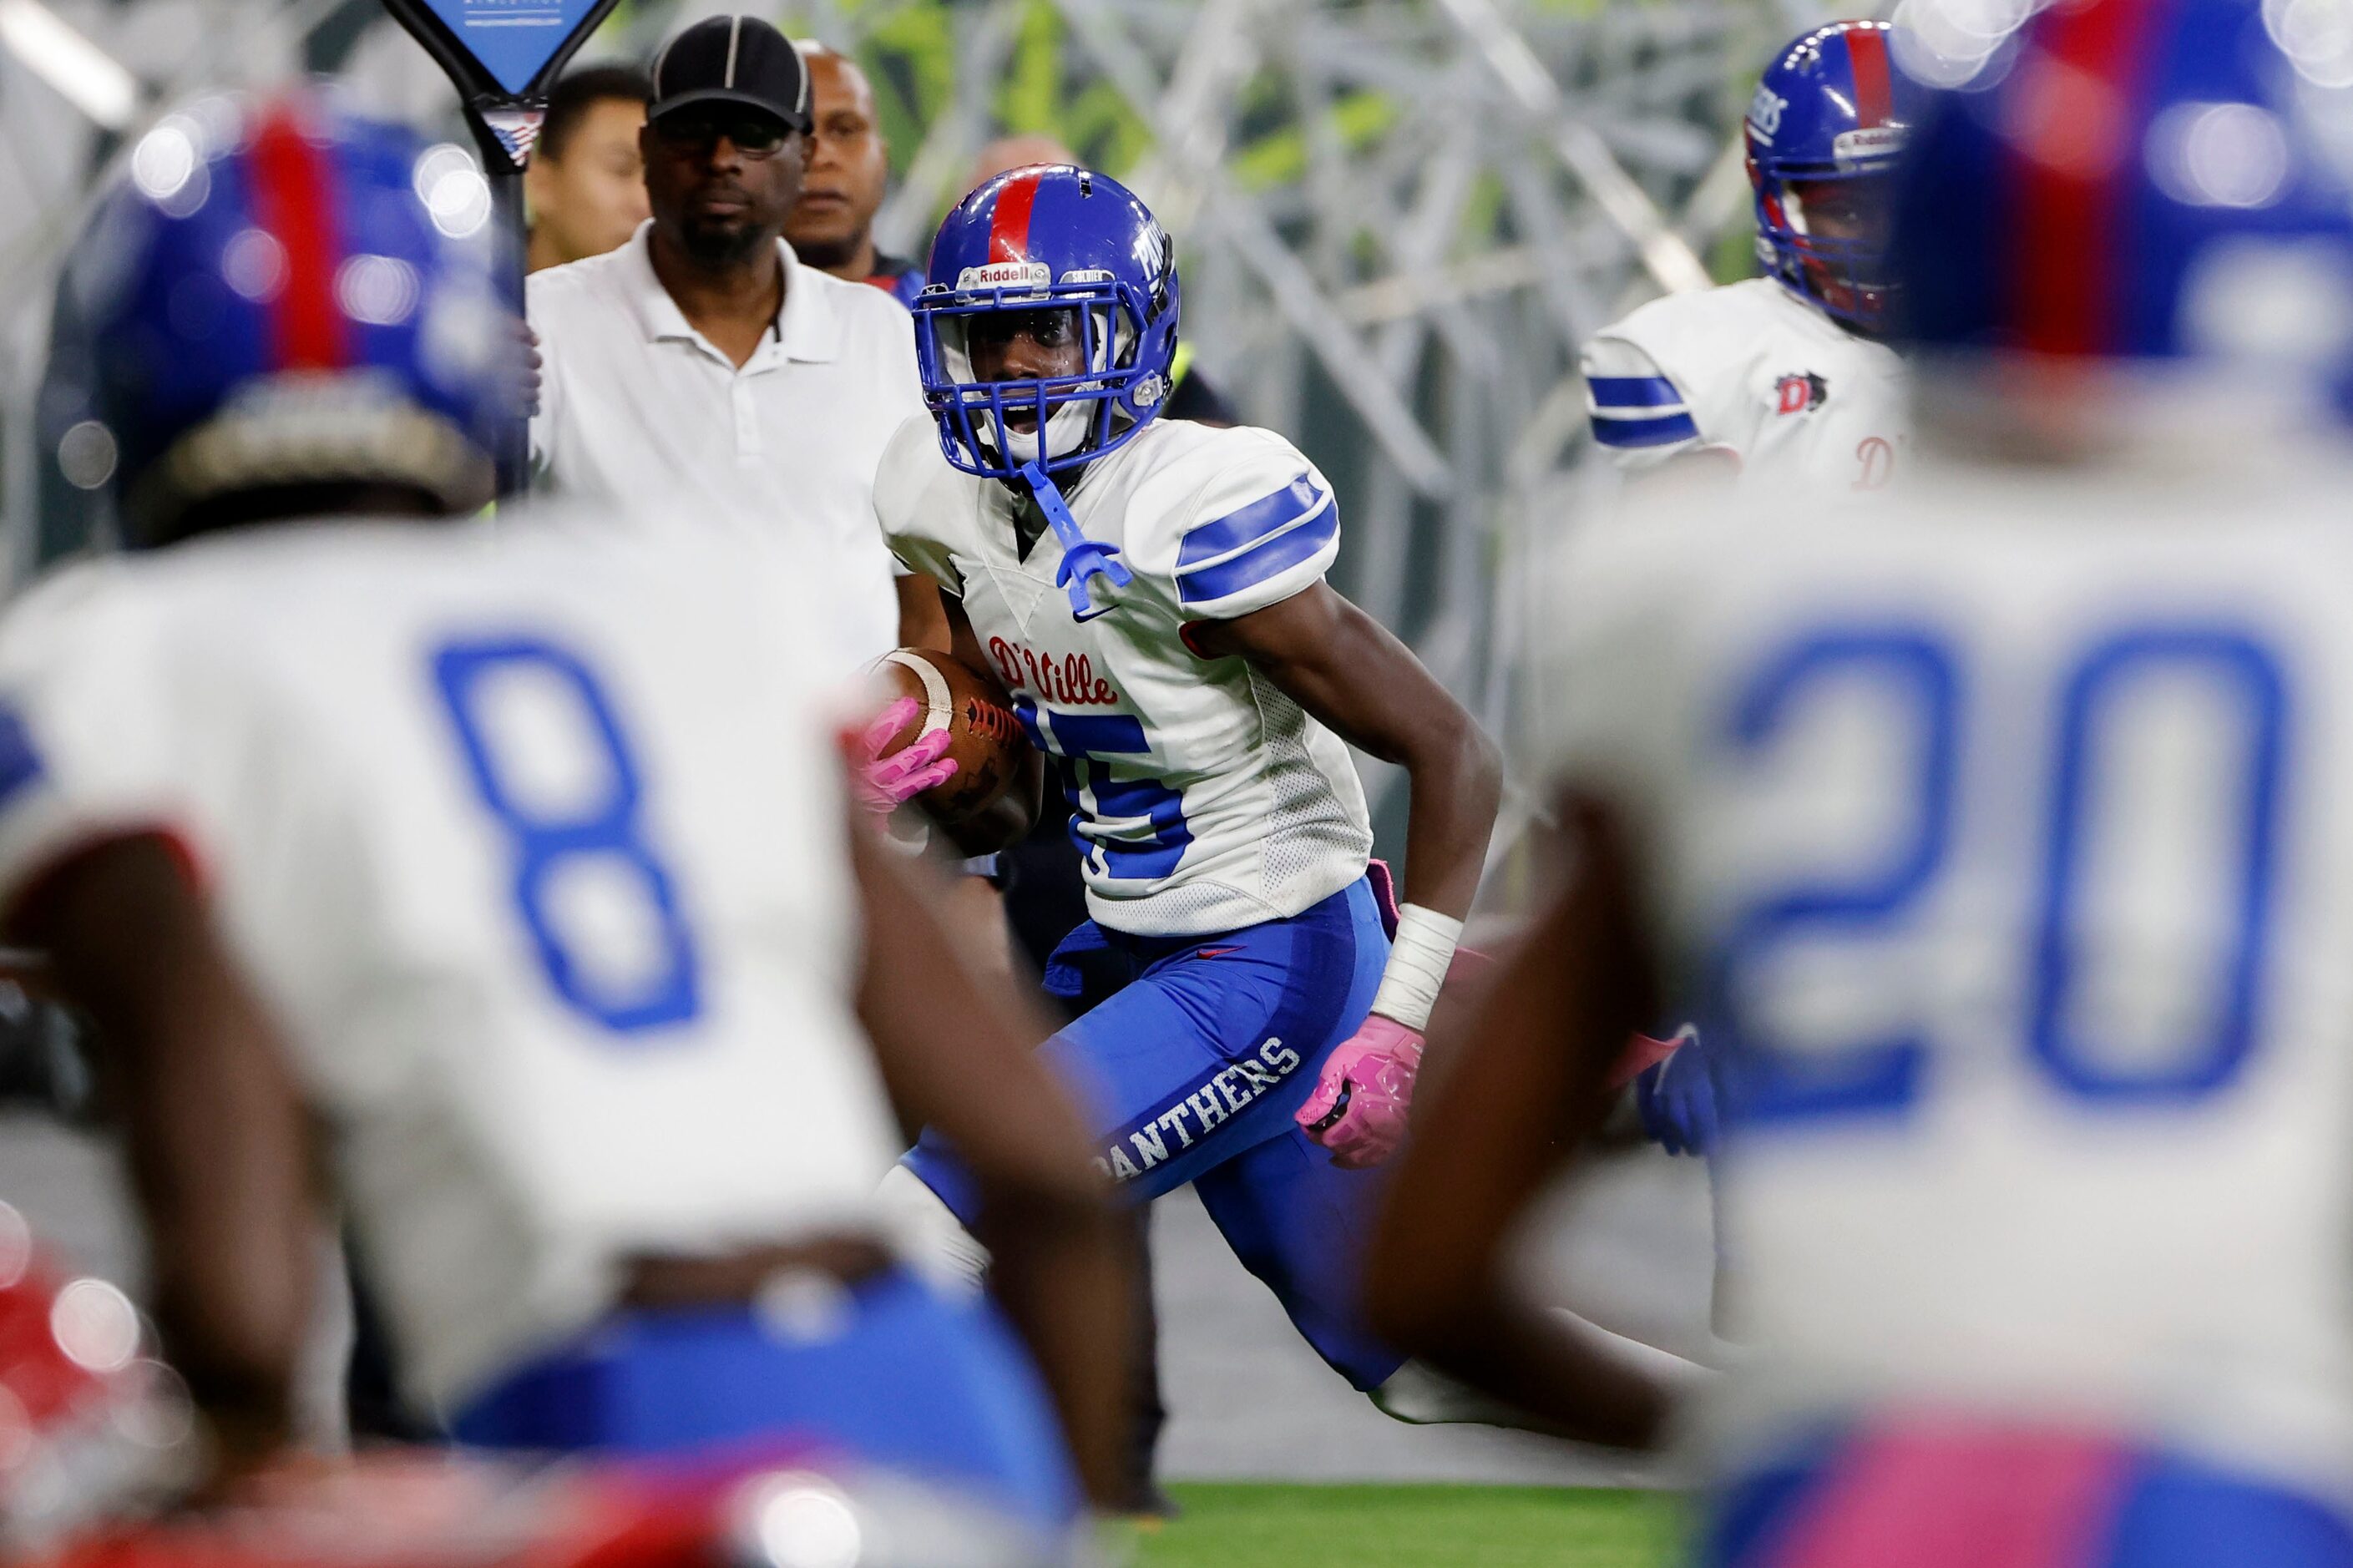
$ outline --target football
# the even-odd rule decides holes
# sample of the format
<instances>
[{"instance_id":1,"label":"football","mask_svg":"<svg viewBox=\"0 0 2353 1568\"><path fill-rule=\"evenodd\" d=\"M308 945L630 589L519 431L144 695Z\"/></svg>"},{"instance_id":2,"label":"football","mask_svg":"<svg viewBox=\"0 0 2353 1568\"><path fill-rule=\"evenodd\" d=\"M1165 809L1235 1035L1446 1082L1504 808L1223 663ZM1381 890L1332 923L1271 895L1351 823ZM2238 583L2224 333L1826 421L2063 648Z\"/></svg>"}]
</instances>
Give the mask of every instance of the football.
<instances>
[{"instance_id":1,"label":"football","mask_svg":"<svg viewBox=\"0 0 2353 1568\"><path fill-rule=\"evenodd\" d=\"M902 696L915 698L923 709L882 752L888 756L923 734L945 728L952 739L945 755L958 764L954 777L915 796L915 803L943 827L955 827L992 805L1020 773L1029 752L1029 742L1003 689L949 654L928 649L902 648L883 656L875 668L887 687L885 704Z\"/></svg>"}]
</instances>

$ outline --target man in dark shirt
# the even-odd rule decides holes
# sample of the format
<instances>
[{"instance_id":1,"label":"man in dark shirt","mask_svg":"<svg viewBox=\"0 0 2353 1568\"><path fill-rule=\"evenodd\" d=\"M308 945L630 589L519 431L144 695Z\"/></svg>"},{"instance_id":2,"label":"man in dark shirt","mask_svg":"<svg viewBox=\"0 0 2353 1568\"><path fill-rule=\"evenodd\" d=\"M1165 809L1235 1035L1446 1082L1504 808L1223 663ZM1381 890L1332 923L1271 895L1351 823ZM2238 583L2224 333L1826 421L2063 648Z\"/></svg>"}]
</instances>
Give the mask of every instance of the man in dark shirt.
<instances>
[{"instance_id":1,"label":"man in dark shirt","mask_svg":"<svg viewBox=\"0 0 2353 1568\"><path fill-rule=\"evenodd\" d=\"M807 139L807 170L799 203L786 227L786 237L805 263L848 280L870 282L910 305L923 286L922 264L877 252L871 226L885 195L889 174L888 144L878 126L871 84L856 62L811 39L796 43L809 71L813 128Z\"/></svg>"}]
</instances>

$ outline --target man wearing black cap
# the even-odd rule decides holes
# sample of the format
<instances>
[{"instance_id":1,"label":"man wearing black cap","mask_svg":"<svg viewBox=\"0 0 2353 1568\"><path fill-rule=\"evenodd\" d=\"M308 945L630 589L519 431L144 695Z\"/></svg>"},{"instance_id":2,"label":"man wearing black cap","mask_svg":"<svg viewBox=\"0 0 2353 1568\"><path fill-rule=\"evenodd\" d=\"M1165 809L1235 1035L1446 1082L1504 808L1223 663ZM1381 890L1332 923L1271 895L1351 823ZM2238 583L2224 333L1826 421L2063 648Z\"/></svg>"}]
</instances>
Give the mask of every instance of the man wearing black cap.
<instances>
[{"instance_id":1,"label":"man wearing black cap","mask_svg":"<svg viewBox=\"0 0 2353 1568\"><path fill-rule=\"evenodd\" d=\"M628 511L691 518L805 541L811 572L823 584L841 668L811 676L835 679L898 645L944 641L944 621L929 579L897 577L873 521L872 484L883 447L899 426L922 409L910 318L883 294L806 267L780 236L800 192L810 114L808 73L789 40L756 17L714 16L681 31L653 61L649 118L640 137L651 218L617 251L533 274L528 288L530 315L544 357L540 410L533 421L534 457L548 489L596 497Z\"/></svg>"}]
</instances>

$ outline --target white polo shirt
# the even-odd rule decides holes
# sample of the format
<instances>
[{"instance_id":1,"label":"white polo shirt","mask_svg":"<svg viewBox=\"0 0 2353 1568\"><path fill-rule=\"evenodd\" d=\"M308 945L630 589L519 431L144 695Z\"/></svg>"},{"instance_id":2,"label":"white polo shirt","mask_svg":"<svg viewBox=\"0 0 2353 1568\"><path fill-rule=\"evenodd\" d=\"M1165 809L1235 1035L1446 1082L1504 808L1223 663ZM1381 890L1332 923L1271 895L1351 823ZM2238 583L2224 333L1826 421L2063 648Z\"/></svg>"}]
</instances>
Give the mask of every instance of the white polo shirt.
<instances>
[{"instance_id":1,"label":"white polo shirt","mask_svg":"<svg viewBox=\"0 0 2353 1568\"><path fill-rule=\"evenodd\" d=\"M741 369L691 325L658 279L649 258L650 220L617 251L536 272L527 281L528 315L543 356L540 411L532 423L533 458L547 489L593 500L665 526L694 520L806 540L810 572L838 624L828 643L859 665L897 646L893 560L877 528L872 490L879 460L894 430L923 409L910 314L883 291L806 268L781 240L786 300L778 320Z\"/></svg>"}]
</instances>

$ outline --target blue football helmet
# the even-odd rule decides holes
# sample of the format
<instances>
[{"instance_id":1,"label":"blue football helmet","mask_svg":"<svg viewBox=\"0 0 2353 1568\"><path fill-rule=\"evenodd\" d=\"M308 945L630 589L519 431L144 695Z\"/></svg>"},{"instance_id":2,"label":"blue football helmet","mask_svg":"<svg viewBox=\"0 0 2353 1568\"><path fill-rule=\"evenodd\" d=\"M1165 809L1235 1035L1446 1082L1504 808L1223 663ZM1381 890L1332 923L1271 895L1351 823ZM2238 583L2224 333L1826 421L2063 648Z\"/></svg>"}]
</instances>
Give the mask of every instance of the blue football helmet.
<instances>
[{"instance_id":1,"label":"blue football helmet","mask_svg":"<svg viewBox=\"0 0 2353 1568\"><path fill-rule=\"evenodd\" d=\"M518 413L521 341L494 281L489 191L469 158L454 147L426 148L403 128L353 118L317 90L252 103L216 98L164 119L132 151L128 179L106 198L66 266L48 420L106 458L86 483L117 491L131 545L164 543L182 533L191 510L227 496L361 484L409 488L455 513L490 500L497 430Z\"/></svg>"},{"instance_id":2,"label":"blue football helmet","mask_svg":"<svg viewBox=\"0 0 2353 1568\"><path fill-rule=\"evenodd\" d=\"M1012 481L1029 467L1050 476L1076 468L1124 445L1157 414L1171 390L1180 310L1173 244L1145 205L1117 181L1070 165L1035 165L1001 174L968 194L944 219L933 244L926 282L914 305L918 356L926 402L939 426L943 450L953 466L977 476ZM1043 379L976 380L968 345L980 318L1070 310L1082 353L1079 374ZM1008 425L1008 414L1030 425L1026 432Z\"/></svg>"},{"instance_id":3,"label":"blue football helmet","mask_svg":"<svg viewBox=\"0 0 2353 1568\"><path fill-rule=\"evenodd\" d=\"M1930 353L2001 353L2024 363L2232 363L2255 369L2261 385L2353 405L2353 44L2342 33L2297 26L2302 11L2253 0L2085 0L2042 10L1988 55L1973 78L1935 97L1898 195L1893 264L1904 288L1896 335Z\"/></svg>"},{"instance_id":4,"label":"blue football helmet","mask_svg":"<svg viewBox=\"0 0 2353 1568\"><path fill-rule=\"evenodd\" d=\"M1894 167L1926 94L1890 57L1888 23L1844 20L1819 27L1788 44L1764 72L1743 123L1747 167L1754 190L1759 258L1769 275L1839 320L1863 331L1878 331L1887 307L1886 237Z\"/></svg>"}]
</instances>

